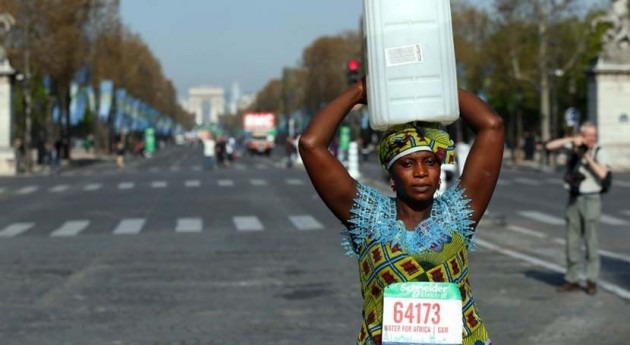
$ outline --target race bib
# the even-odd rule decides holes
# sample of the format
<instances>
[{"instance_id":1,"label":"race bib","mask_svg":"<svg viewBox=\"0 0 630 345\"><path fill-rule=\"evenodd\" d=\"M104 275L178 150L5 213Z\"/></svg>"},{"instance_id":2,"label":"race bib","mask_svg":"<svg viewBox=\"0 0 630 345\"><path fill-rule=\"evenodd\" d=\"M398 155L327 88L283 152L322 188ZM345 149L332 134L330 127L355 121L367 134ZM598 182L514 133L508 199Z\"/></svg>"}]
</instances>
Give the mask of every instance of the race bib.
<instances>
[{"instance_id":1,"label":"race bib","mask_svg":"<svg viewBox=\"0 0 630 345\"><path fill-rule=\"evenodd\" d=\"M392 284L385 289L384 295L382 333L382 345L413 345L440 344L457 345L462 344L462 306L461 295L457 284L452 283L409 282Z\"/></svg>"}]
</instances>

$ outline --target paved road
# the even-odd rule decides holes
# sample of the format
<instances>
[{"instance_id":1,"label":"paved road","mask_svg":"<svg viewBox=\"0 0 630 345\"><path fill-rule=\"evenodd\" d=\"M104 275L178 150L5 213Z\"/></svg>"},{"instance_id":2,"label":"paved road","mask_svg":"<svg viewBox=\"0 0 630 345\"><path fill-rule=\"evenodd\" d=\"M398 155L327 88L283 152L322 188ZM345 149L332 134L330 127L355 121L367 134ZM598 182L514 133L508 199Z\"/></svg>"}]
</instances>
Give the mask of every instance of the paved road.
<instances>
[{"instance_id":1,"label":"paved road","mask_svg":"<svg viewBox=\"0 0 630 345\"><path fill-rule=\"evenodd\" d=\"M351 344L359 327L360 295L354 259L345 257L339 244L341 227L317 197L302 169L285 169L278 158L245 157L230 168L211 172L201 171L200 151L185 147L169 148L150 160L134 160L125 172L118 172L112 163L90 166L68 172L59 177L31 177L0 180L0 344L153 344ZM479 229L478 250L471 255L472 284L484 318L496 344L627 344L630 332L624 321L630 310L628 271L630 208L623 201L629 196L628 176L616 175L616 189L606 197L606 220L602 233L604 291L593 297L583 293L557 294L554 289L562 280L563 253L561 216L565 197L557 181L559 174L505 169L488 214ZM362 166L363 180L384 189L378 168L372 161Z\"/></svg>"}]
</instances>

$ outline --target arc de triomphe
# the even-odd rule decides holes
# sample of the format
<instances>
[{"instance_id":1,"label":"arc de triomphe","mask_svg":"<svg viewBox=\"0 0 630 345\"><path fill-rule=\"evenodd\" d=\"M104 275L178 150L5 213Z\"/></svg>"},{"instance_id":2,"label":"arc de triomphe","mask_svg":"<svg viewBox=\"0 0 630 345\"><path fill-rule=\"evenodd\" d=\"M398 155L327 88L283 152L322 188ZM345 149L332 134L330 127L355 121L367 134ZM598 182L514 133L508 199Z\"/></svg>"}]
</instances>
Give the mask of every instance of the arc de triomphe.
<instances>
[{"instance_id":1,"label":"arc de triomphe","mask_svg":"<svg viewBox=\"0 0 630 345\"><path fill-rule=\"evenodd\" d=\"M219 122L219 117L225 113L225 93L223 88L217 87L197 87L188 89L188 104L189 110L195 114L195 122L200 125L203 124L215 124Z\"/></svg>"}]
</instances>

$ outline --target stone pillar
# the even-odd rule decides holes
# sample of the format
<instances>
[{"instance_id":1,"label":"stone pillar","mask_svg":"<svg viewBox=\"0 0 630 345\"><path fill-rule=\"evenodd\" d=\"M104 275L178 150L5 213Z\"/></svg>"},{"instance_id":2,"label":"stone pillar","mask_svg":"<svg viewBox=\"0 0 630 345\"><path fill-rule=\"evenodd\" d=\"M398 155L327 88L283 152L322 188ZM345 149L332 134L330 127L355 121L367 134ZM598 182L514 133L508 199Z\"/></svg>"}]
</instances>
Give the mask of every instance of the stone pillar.
<instances>
[{"instance_id":1,"label":"stone pillar","mask_svg":"<svg viewBox=\"0 0 630 345\"><path fill-rule=\"evenodd\" d=\"M4 61L0 61L0 175L16 175L15 156L12 141L12 104L11 79L14 72L7 59L4 59Z\"/></svg>"},{"instance_id":2,"label":"stone pillar","mask_svg":"<svg viewBox=\"0 0 630 345\"><path fill-rule=\"evenodd\" d=\"M599 144L606 148L609 154L613 171L630 171L630 64L618 64L605 62L601 58L595 66L590 70L588 85L588 116L590 121L596 123L598 130L598 138Z\"/></svg>"},{"instance_id":3,"label":"stone pillar","mask_svg":"<svg viewBox=\"0 0 630 345\"><path fill-rule=\"evenodd\" d=\"M630 16L628 12L628 0L613 0L609 11L604 15L595 18L591 24L595 28L602 23L610 24L602 38L603 45L597 63L589 70L588 91L588 113L589 119L597 124L598 130L598 141L609 153L613 171L625 171L630 170L630 49Z\"/></svg>"}]
</instances>

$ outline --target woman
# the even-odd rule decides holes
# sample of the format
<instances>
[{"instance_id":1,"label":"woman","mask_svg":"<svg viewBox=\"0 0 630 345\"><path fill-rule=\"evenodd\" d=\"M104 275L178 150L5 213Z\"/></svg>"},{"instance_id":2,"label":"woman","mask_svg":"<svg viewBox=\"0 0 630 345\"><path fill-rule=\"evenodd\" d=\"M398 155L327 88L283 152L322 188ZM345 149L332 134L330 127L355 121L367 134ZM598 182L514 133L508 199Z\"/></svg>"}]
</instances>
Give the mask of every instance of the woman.
<instances>
[{"instance_id":1,"label":"woman","mask_svg":"<svg viewBox=\"0 0 630 345\"><path fill-rule=\"evenodd\" d=\"M365 79L346 90L315 115L301 137L299 148L305 167L316 190L326 205L347 228L347 248L358 256L363 300L363 321L357 344L381 344L383 289L392 283L418 281L457 283L462 296L463 330L464 345L491 344L490 340L473 300L468 278L467 255L475 229L490 202L500 171L504 142L502 119L488 106L473 94L462 90L458 93L461 116L477 135L458 183L438 197L434 196L440 185L441 163L453 161L454 146L447 133L435 124L415 123L394 126L385 132L379 146L379 157L381 164L390 173L390 182L396 198L389 198L372 188L355 181L328 149L339 126L349 111L357 104L367 104ZM384 256L372 255L376 252L387 253L385 263L374 261L382 260ZM406 260L406 270L400 270L400 260ZM395 270L396 274L384 274L384 270Z\"/></svg>"}]
</instances>

